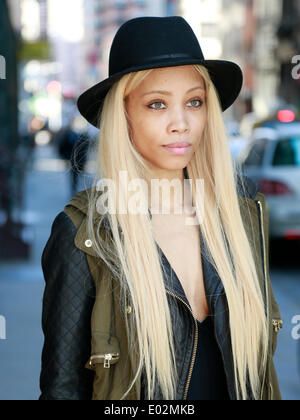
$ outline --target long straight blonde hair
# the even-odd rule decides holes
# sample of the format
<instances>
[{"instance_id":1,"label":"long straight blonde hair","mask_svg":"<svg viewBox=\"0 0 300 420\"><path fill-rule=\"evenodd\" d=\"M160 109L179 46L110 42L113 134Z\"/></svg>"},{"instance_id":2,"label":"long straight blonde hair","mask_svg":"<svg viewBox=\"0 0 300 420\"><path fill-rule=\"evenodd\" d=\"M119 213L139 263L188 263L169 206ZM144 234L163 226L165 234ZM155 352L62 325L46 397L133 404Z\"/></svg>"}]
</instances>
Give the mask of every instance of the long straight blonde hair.
<instances>
[{"instance_id":1,"label":"long straight blonde hair","mask_svg":"<svg viewBox=\"0 0 300 420\"><path fill-rule=\"evenodd\" d=\"M192 66L204 78L206 93L207 121L202 140L187 167L188 176L192 183L192 200L200 221L201 197L196 196L196 179L203 179L205 187L204 211L201 230L208 247L210 258L217 271L224 286L228 304L236 390L237 398L245 400L249 398L248 382L252 393L251 398L258 399L261 386L260 379L267 357L267 322L264 310L264 303L252 253L242 220L237 192L237 169L233 163L228 145L225 127L219 102L215 88L206 69L198 64ZM93 242L95 251L119 281L121 293L120 311L124 311L129 298L132 305L132 317L125 316L129 347L128 351L139 355L138 368L130 386L121 399L125 398L144 368L146 374L148 399L152 399L158 385L165 400L176 399L177 375L173 333L170 312L163 277L162 266L153 234L150 214L110 213L100 216L96 232L94 226L98 195L96 188L91 188L88 209L88 232ZM124 194L119 188L119 171L127 170L128 181L139 178L150 180L147 163L135 148L131 140L125 102L127 97L153 69L126 74L112 86L105 99L101 115L99 144L97 154L94 187L99 179L106 178L113 180L117 189L116 196ZM100 236L100 226L106 216L110 223L114 247Z\"/></svg>"}]
</instances>

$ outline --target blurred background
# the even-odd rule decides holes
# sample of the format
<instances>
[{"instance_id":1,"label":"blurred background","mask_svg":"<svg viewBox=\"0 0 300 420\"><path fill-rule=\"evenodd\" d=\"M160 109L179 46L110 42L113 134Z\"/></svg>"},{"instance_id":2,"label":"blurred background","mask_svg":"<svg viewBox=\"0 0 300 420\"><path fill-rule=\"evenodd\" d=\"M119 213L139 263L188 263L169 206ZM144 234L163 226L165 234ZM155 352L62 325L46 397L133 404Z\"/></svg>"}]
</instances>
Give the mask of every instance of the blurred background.
<instances>
[{"instance_id":1,"label":"blurred background","mask_svg":"<svg viewBox=\"0 0 300 420\"><path fill-rule=\"evenodd\" d=\"M36 400L39 396L40 359L43 342L41 327L41 315L44 281L41 266L41 254L48 238L53 220L76 192L89 187L95 166L93 148L98 136L98 131L85 123L76 111L76 100L81 92L107 76L109 50L114 35L121 24L130 18L149 15L156 16L181 15L190 23L199 39L206 58L221 58L237 62L244 71L244 85L238 100L224 115L233 159L243 168L244 173L254 180L267 198L270 209L271 279L285 326L279 334L275 362L283 398L289 400L300 400L300 144L300 2L295 0L0 0L0 361L0 400Z\"/></svg>"}]
</instances>

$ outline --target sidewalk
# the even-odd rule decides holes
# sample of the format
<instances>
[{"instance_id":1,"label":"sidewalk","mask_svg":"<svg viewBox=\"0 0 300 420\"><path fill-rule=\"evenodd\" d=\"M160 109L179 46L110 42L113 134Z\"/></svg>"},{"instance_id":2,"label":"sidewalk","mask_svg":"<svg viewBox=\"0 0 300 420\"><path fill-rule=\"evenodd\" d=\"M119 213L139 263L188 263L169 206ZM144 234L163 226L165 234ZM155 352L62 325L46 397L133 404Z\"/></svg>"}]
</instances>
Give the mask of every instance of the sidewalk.
<instances>
[{"instance_id":1,"label":"sidewalk","mask_svg":"<svg viewBox=\"0 0 300 420\"><path fill-rule=\"evenodd\" d=\"M68 170L63 161L58 159L50 146L36 148L33 169L27 173L25 184L25 210L21 217L26 224L25 235L33 241L30 261L26 262L0 263L0 315L4 316L6 321L6 340L0 340L0 400L36 400L39 396L39 381L41 353L43 342L41 323L42 298L44 287L44 280L41 265L41 255L50 233L52 223L56 215L62 210L70 198ZM82 182L81 190L85 188Z\"/></svg>"}]
</instances>

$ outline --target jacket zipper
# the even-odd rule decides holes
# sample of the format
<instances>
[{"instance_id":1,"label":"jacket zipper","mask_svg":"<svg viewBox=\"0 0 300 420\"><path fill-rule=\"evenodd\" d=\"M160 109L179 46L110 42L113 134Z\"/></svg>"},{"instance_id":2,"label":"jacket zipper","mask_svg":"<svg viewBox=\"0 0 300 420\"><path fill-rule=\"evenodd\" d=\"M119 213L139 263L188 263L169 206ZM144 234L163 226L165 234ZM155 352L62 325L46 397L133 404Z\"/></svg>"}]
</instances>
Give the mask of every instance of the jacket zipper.
<instances>
[{"instance_id":1,"label":"jacket zipper","mask_svg":"<svg viewBox=\"0 0 300 420\"><path fill-rule=\"evenodd\" d=\"M187 379L184 394L184 398L182 399L186 400L191 379L194 364L197 350L198 338L198 328L197 321L194 316L190 307L186 302L177 295L170 291L171 290L166 289L167 294L168 293L179 300L187 307L191 314L194 320L195 326L195 331L193 349L192 358L188 375Z\"/></svg>"},{"instance_id":2,"label":"jacket zipper","mask_svg":"<svg viewBox=\"0 0 300 420\"><path fill-rule=\"evenodd\" d=\"M119 353L106 353L104 354L96 354L91 356L89 360L89 365L90 367L94 367L96 364L100 364L102 363L104 364L104 368L110 368L110 366L116 363L119 359Z\"/></svg>"},{"instance_id":3,"label":"jacket zipper","mask_svg":"<svg viewBox=\"0 0 300 420\"><path fill-rule=\"evenodd\" d=\"M268 299L267 278L267 265L266 261L265 242L264 228L263 221L263 210L261 201L257 200L255 200L256 204L258 205L259 211L259 225L261 236L261 249L263 261L264 279L266 302L266 312L268 327L269 325L269 303ZM262 400L266 374L266 367L265 365L264 372L263 381L262 383L260 399Z\"/></svg>"}]
</instances>

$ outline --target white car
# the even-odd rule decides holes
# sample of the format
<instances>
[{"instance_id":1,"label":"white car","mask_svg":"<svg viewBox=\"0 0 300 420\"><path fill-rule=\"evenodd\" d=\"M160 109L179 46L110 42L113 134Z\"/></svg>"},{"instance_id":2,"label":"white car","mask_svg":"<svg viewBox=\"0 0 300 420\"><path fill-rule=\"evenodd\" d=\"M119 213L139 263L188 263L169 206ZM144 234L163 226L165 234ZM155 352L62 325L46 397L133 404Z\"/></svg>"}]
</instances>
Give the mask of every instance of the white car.
<instances>
[{"instance_id":1,"label":"white car","mask_svg":"<svg viewBox=\"0 0 300 420\"><path fill-rule=\"evenodd\" d=\"M300 240L300 123L295 122L291 124L274 124L273 128L259 128L254 131L252 140L242 155L239 163L242 165L243 173L257 183L260 192L265 193L270 209L270 237L279 239Z\"/></svg>"}]
</instances>

